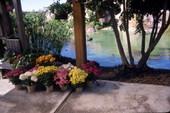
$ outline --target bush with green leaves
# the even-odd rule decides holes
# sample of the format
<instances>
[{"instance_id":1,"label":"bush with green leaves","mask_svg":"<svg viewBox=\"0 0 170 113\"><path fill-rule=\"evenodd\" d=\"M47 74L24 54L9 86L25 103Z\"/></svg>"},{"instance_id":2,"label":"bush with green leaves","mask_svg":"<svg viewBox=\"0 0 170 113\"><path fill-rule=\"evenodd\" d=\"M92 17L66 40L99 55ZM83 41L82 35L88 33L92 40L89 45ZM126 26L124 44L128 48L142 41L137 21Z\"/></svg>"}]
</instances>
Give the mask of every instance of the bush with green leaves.
<instances>
[{"instance_id":1,"label":"bush with green leaves","mask_svg":"<svg viewBox=\"0 0 170 113\"><path fill-rule=\"evenodd\" d=\"M60 55L62 48L66 42L69 38L71 33L69 29L70 29L70 26L68 26L68 22L63 20L60 21L52 19L53 20L47 21L46 20L45 13L25 13L23 17L24 21L26 36L29 38L30 48L32 51L32 52L40 55L44 54L51 53L55 54ZM14 35L17 35L16 29L16 25L14 24L13 23ZM11 15L11 18L14 22L16 19L15 15Z\"/></svg>"}]
</instances>

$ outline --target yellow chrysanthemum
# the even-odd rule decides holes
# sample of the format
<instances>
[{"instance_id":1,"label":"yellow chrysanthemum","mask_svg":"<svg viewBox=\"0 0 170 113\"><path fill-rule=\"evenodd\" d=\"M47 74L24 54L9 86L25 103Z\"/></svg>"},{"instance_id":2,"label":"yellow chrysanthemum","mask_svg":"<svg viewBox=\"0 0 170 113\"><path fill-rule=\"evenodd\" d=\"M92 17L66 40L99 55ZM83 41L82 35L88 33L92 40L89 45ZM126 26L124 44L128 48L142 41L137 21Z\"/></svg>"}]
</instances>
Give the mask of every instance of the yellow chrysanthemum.
<instances>
[{"instance_id":1,"label":"yellow chrysanthemum","mask_svg":"<svg viewBox=\"0 0 170 113\"><path fill-rule=\"evenodd\" d=\"M89 74L85 73L85 71L78 68L73 68L75 69L72 69L68 75L70 78L71 85L72 84L74 85L80 83L84 83L86 78L88 75Z\"/></svg>"},{"instance_id":2,"label":"yellow chrysanthemum","mask_svg":"<svg viewBox=\"0 0 170 113\"><path fill-rule=\"evenodd\" d=\"M54 72L55 72L59 69L55 66L39 66L36 72L35 71L35 75L41 75L45 73Z\"/></svg>"},{"instance_id":3,"label":"yellow chrysanthemum","mask_svg":"<svg viewBox=\"0 0 170 113\"><path fill-rule=\"evenodd\" d=\"M36 64L46 63L55 61L55 58L51 56L53 55L51 54L47 55L45 55L41 56L36 59Z\"/></svg>"}]
</instances>

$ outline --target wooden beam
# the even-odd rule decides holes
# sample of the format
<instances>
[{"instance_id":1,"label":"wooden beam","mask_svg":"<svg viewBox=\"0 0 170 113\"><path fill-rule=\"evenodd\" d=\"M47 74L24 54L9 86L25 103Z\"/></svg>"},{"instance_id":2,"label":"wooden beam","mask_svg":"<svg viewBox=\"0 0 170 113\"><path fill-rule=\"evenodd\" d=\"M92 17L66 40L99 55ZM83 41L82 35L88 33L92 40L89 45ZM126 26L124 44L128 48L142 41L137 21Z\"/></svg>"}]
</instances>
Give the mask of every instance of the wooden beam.
<instances>
[{"instance_id":1,"label":"wooden beam","mask_svg":"<svg viewBox=\"0 0 170 113\"><path fill-rule=\"evenodd\" d=\"M73 6L74 22L74 27L75 41L76 57L76 65L77 67L81 67L81 66L84 62L85 64L87 60L86 49L86 42L85 27L85 12L84 7L81 3L76 0L72 0Z\"/></svg>"},{"instance_id":2,"label":"wooden beam","mask_svg":"<svg viewBox=\"0 0 170 113\"><path fill-rule=\"evenodd\" d=\"M28 39L26 38L24 25L23 18L22 9L21 5L21 1L19 0L13 0L14 5L16 14L16 18L18 33L19 33L19 37L21 44L21 49L23 50L28 49L29 45L28 43Z\"/></svg>"},{"instance_id":3,"label":"wooden beam","mask_svg":"<svg viewBox=\"0 0 170 113\"><path fill-rule=\"evenodd\" d=\"M11 30L10 25L9 17L6 7L5 0L0 0L0 35L3 36L7 37L8 36L11 34Z\"/></svg>"}]
</instances>

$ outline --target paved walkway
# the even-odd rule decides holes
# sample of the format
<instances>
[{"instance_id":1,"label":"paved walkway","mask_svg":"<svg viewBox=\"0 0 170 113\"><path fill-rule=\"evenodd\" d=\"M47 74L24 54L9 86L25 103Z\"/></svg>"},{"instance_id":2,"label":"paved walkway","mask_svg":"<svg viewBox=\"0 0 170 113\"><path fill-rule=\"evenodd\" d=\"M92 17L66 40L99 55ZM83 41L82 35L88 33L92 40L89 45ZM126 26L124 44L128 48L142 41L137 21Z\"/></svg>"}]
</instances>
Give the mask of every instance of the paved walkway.
<instances>
[{"instance_id":1,"label":"paved walkway","mask_svg":"<svg viewBox=\"0 0 170 113\"><path fill-rule=\"evenodd\" d=\"M63 92L55 91L51 93L48 93L45 91L36 92L32 93L28 93L26 89L21 90L17 90L10 84L12 83L8 83L8 80L2 79L4 80L0 80L0 113L54 113L56 110L69 94L71 92L69 91Z\"/></svg>"},{"instance_id":2,"label":"paved walkway","mask_svg":"<svg viewBox=\"0 0 170 113\"><path fill-rule=\"evenodd\" d=\"M96 84L89 88L86 88L83 93L78 94L74 92L70 93L70 91L64 92L55 91L51 93L48 93L44 91L32 93L28 93L24 89L20 91L13 89L14 87L6 80L0 80L0 113L57 113L127 113L150 112L166 112L170 111L170 87L162 86L151 85L133 84L116 82L108 81L102 81L104 80L99 81L99 86L96 86Z\"/></svg>"}]
</instances>

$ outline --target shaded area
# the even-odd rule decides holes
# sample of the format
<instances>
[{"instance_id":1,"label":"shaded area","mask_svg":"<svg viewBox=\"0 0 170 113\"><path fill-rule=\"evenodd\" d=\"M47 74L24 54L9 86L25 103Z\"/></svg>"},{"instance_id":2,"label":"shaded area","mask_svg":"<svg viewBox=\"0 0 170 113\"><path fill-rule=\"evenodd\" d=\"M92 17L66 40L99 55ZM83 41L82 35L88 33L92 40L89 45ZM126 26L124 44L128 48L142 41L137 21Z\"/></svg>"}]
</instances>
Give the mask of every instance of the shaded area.
<instances>
[{"instance_id":1,"label":"shaded area","mask_svg":"<svg viewBox=\"0 0 170 113\"><path fill-rule=\"evenodd\" d=\"M63 105L56 113L114 113L129 113L148 112L166 112L170 111L170 105L168 101L168 97L170 96L170 89L169 87L161 86L147 85L135 84L123 83L107 81L99 81L100 86L96 86L95 84L90 88L85 89L81 94L73 93L71 95L68 99Z\"/></svg>"},{"instance_id":2,"label":"shaded area","mask_svg":"<svg viewBox=\"0 0 170 113\"><path fill-rule=\"evenodd\" d=\"M118 81L134 83L152 84L159 85L165 85L170 86L170 70L164 69L156 69L148 67L147 67L143 69L139 69L133 68L135 69L128 69L130 68L125 69L121 66L123 65L118 65L120 66L110 67L102 67L103 74L98 78L101 79L102 79L114 81Z\"/></svg>"}]
</instances>

